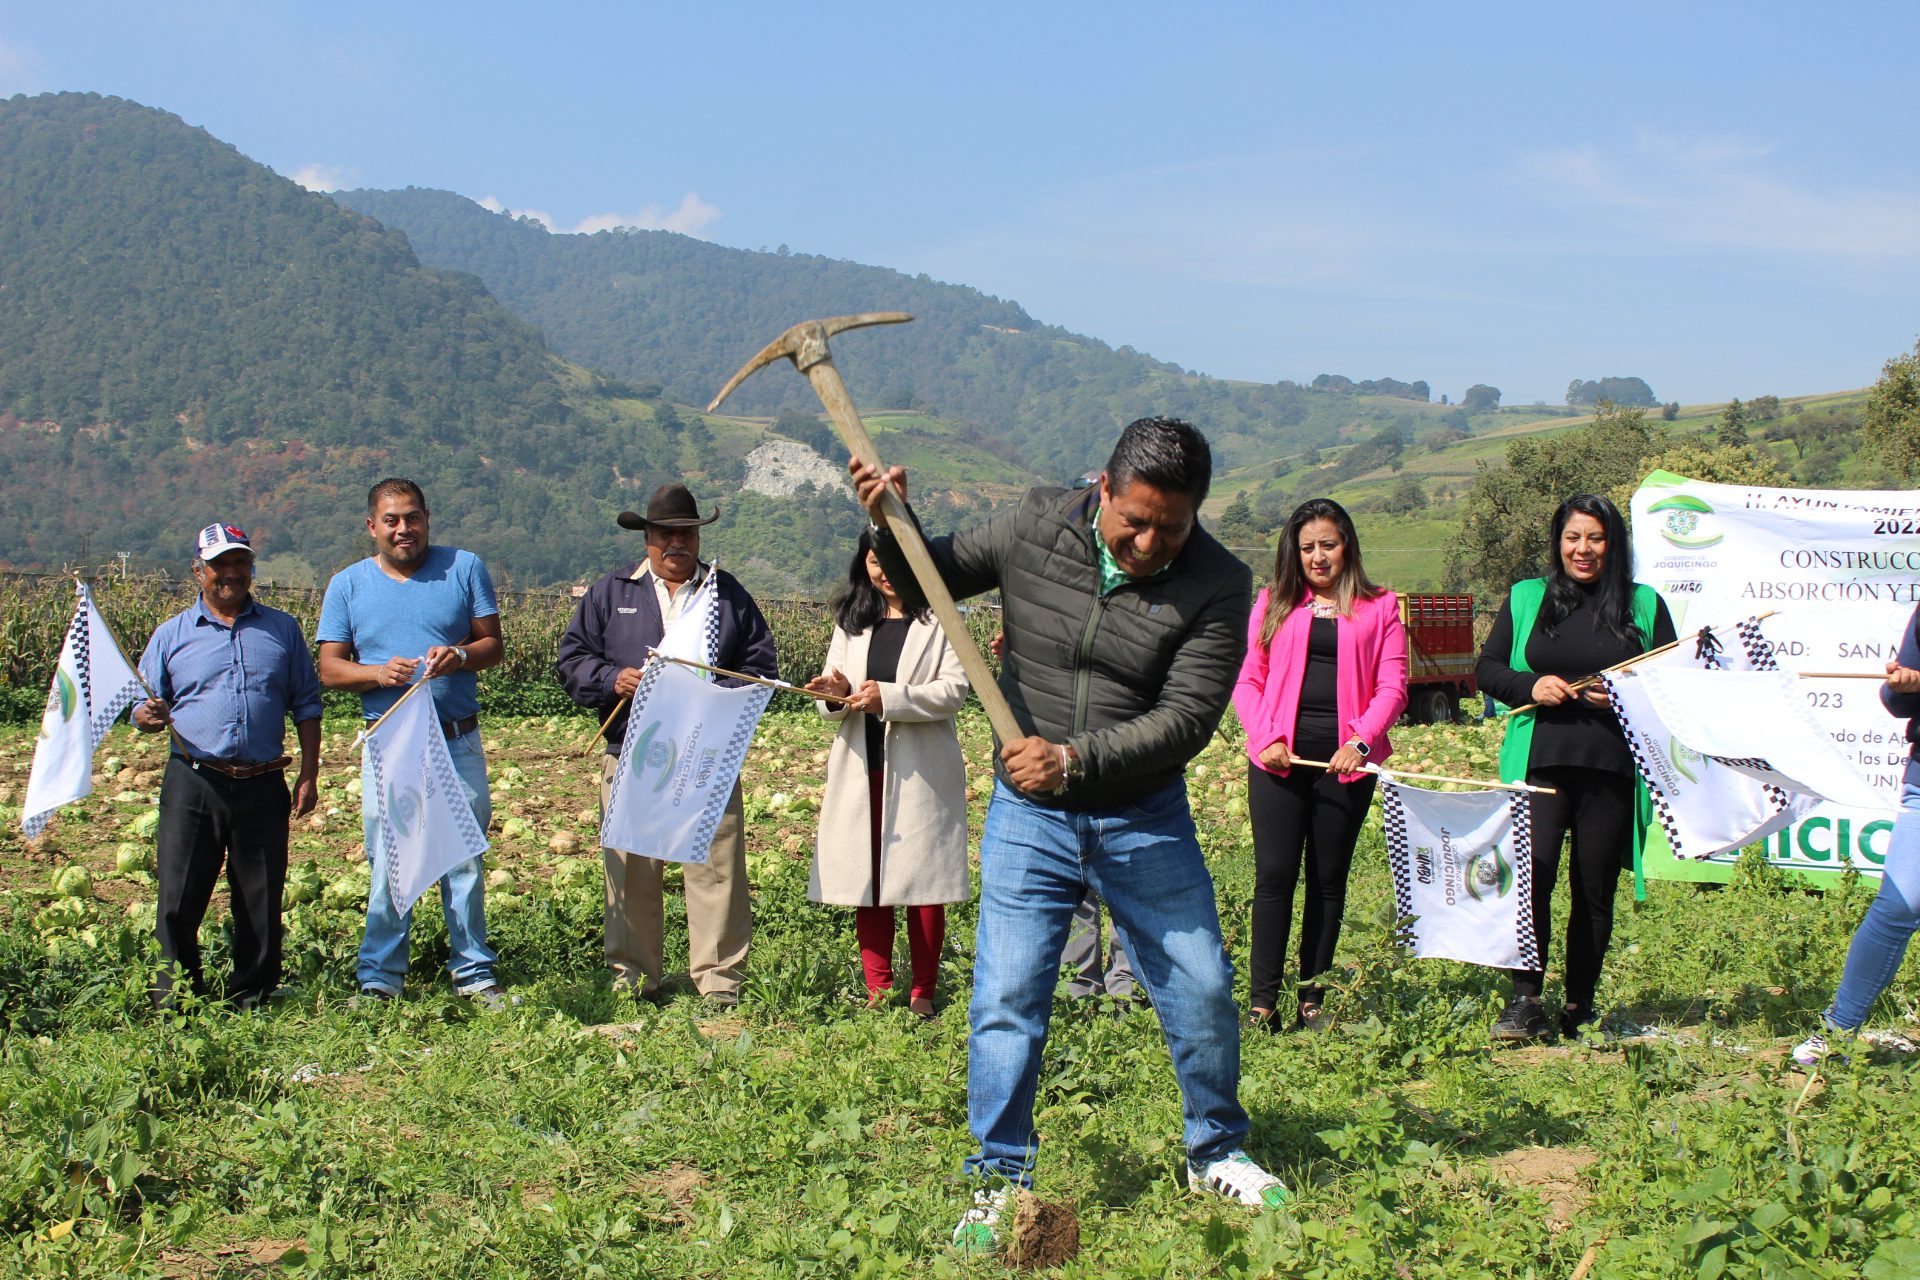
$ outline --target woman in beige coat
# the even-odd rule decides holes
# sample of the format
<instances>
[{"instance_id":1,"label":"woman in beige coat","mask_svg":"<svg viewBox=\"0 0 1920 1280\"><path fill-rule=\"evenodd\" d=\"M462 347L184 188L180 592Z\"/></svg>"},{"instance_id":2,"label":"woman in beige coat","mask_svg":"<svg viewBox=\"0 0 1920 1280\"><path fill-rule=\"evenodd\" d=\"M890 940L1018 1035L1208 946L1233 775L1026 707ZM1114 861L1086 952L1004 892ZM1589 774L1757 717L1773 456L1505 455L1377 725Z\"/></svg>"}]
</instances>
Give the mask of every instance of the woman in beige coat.
<instances>
[{"instance_id":1,"label":"woman in beige coat","mask_svg":"<svg viewBox=\"0 0 1920 1280\"><path fill-rule=\"evenodd\" d=\"M830 754L808 897L815 902L854 907L869 1002L877 1004L891 987L896 905L908 908L907 926L912 967L911 1010L930 1018L945 927L944 904L969 897L964 759L955 732L955 717L970 687L957 657L926 610L910 616L871 552L870 534L863 532L837 610L825 674L808 682L806 689L852 698L849 703L816 703L822 715L841 724Z\"/></svg>"}]
</instances>

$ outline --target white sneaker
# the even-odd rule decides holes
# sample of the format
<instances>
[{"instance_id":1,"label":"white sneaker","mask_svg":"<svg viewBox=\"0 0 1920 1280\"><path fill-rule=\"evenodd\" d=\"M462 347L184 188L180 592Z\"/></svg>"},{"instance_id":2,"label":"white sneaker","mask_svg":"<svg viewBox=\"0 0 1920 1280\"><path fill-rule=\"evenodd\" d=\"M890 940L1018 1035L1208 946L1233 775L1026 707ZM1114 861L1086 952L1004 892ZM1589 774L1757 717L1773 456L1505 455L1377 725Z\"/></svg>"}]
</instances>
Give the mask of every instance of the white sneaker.
<instances>
[{"instance_id":1,"label":"white sneaker","mask_svg":"<svg viewBox=\"0 0 1920 1280\"><path fill-rule=\"evenodd\" d=\"M972 1205L961 1217L953 1233L953 1246L965 1253L989 1253L997 1243L999 1222L1010 1201L1011 1190L1004 1188L990 1190L983 1188L974 1190Z\"/></svg>"},{"instance_id":2,"label":"white sneaker","mask_svg":"<svg viewBox=\"0 0 1920 1280\"><path fill-rule=\"evenodd\" d=\"M1265 1170L1241 1150L1235 1149L1226 1156L1201 1167L1189 1162L1187 1166L1190 1190L1204 1189L1253 1208L1278 1207L1289 1199L1291 1193L1282 1181Z\"/></svg>"},{"instance_id":3,"label":"white sneaker","mask_svg":"<svg viewBox=\"0 0 1920 1280\"><path fill-rule=\"evenodd\" d=\"M1841 1063L1847 1062L1849 1058L1835 1052L1822 1033L1814 1033L1793 1049L1790 1059L1799 1070L1810 1073L1820 1068L1829 1057L1837 1058Z\"/></svg>"}]
</instances>

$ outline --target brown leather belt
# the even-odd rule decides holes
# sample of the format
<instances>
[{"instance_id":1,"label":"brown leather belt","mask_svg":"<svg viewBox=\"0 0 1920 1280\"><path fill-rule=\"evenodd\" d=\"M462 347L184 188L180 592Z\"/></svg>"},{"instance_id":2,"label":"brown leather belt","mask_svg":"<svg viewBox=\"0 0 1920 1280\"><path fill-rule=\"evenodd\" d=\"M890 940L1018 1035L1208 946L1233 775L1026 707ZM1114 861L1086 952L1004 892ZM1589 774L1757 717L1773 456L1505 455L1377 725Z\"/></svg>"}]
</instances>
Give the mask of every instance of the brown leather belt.
<instances>
[{"instance_id":1,"label":"brown leather belt","mask_svg":"<svg viewBox=\"0 0 1920 1280\"><path fill-rule=\"evenodd\" d=\"M476 714L454 721L442 721L441 725L445 737L450 741L464 736L477 730L479 722Z\"/></svg>"},{"instance_id":2,"label":"brown leather belt","mask_svg":"<svg viewBox=\"0 0 1920 1280\"><path fill-rule=\"evenodd\" d=\"M235 764L211 760L196 759L175 753L177 757L196 770L212 770L235 780L244 780L283 770L292 763L292 757L284 755L273 760L255 764Z\"/></svg>"}]
</instances>

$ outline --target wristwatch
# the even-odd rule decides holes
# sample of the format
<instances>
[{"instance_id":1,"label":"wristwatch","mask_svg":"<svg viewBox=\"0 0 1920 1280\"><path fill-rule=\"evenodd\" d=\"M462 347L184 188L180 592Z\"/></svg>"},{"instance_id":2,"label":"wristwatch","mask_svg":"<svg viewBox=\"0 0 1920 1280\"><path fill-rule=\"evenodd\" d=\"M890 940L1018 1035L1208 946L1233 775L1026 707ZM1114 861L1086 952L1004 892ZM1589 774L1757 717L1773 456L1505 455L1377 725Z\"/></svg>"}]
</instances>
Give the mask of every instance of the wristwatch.
<instances>
[{"instance_id":1,"label":"wristwatch","mask_svg":"<svg viewBox=\"0 0 1920 1280\"><path fill-rule=\"evenodd\" d=\"M1370 745L1363 739L1357 738L1347 743L1364 759L1370 757Z\"/></svg>"},{"instance_id":2,"label":"wristwatch","mask_svg":"<svg viewBox=\"0 0 1920 1280\"><path fill-rule=\"evenodd\" d=\"M463 646L452 646L453 653L457 655L461 668L465 668L468 663L468 652Z\"/></svg>"}]
</instances>

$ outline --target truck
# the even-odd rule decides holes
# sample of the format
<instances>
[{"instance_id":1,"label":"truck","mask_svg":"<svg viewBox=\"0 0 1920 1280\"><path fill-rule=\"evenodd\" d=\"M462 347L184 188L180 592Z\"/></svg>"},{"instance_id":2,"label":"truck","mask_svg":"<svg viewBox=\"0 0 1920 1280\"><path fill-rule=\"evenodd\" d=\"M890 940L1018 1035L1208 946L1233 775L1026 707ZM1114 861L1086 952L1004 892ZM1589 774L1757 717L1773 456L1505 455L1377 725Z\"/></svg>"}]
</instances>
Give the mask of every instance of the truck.
<instances>
[{"instance_id":1,"label":"truck","mask_svg":"<svg viewBox=\"0 0 1920 1280\"><path fill-rule=\"evenodd\" d=\"M1474 598L1469 594L1406 593L1399 596L1401 618L1409 644L1409 701L1407 715L1416 724L1450 723L1458 719L1458 703L1478 695L1475 665L1478 658L1473 636Z\"/></svg>"}]
</instances>

